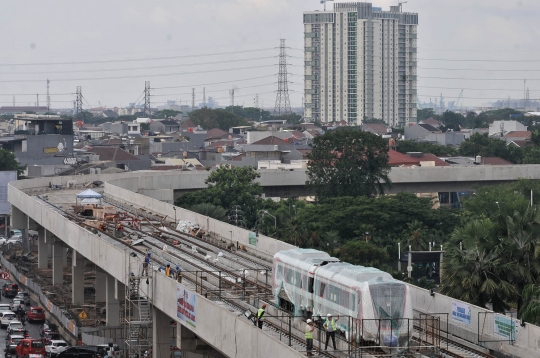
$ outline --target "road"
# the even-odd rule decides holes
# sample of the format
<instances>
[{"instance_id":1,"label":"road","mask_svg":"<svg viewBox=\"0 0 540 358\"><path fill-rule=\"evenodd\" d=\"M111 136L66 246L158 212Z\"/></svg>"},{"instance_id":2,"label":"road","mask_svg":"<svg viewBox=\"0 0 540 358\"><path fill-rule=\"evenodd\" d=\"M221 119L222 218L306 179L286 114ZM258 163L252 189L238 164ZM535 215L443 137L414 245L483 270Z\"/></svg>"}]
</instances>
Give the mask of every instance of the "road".
<instances>
[{"instance_id":1,"label":"road","mask_svg":"<svg viewBox=\"0 0 540 358\"><path fill-rule=\"evenodd\" d=\"M37 339L41 338L39 333L40 327L43 323L41 322L31 322L33 323L26 322L25 325L26 330L29 332L31 338ZM5 328L0 328L0 357L4 357L4 350L6 346L6 339L7 333ZM1 296L0 303L11 303L12 299ZM6 283L11 283L13 282L0 279L0 288ZM28 308L32 306L40 306L31 300L31 305L26 307Z\"/></svg>"}]
</instances>

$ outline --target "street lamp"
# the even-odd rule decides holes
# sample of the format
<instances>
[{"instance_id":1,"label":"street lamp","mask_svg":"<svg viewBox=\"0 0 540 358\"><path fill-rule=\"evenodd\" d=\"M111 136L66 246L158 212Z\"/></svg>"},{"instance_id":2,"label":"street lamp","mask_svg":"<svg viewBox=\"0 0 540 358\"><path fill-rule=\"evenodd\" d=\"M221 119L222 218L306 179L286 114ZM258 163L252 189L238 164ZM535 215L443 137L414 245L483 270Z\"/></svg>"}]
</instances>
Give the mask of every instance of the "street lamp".
<instances>
[{"instance_id":1,"label":"street lamp","mask_svg":"<svg viewBox=\"0 0 540 358\"><path fill-rule=\"evenodd\" d=\"M264 210L263 213L270 216L274 218L274 226L276 230L277 227L277 221L275 216L269 213L267 212L269 211Z\"/></svg>"},{"instance_id":2,"label":"street lamp","mask_svg":"<svg viewBox=\"0 0 540 358\"><path fill-rule=\"evenodd\" d=\"M174 213L175 217L175 222L174 226L176 229L177 221L176 210L176 206L173 206Z\"/></svg>"}]
</instances>

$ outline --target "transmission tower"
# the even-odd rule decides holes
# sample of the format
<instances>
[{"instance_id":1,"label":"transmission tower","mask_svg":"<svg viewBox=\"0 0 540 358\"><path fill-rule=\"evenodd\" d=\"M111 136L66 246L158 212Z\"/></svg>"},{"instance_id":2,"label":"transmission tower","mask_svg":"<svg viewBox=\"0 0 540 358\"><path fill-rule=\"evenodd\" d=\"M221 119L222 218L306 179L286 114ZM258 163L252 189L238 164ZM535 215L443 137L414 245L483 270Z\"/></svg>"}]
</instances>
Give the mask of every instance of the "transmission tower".
<instances>
[{"instance_id":1,"label":"transmission tower","mask_svg":"<svg viewBox=\"0 0 540 358\"><path fill-rule=\"evenodd\" d=\"M50 82L48 78L47 81L47 95L46 99L47 103L47 110L49 113L50 109L50 95L49 88Z\"/></svg>"},{"instance_id":2,"label":"transmission tower","mask_svg":"<svg viewBox=\"0 0 540 358\"><path fill-rule=\"evenodd\" d=\"M292 113L290 103L288 89L287 68L285 39L281 39L280 42L279 68L278 81L278 88L276 100L275 104L274 115L277 116L284 115Z\"/></svg>"},{"instance_id":3,"label":"transmission tower","mask_svg":"<svg viewBox=\"0 0 540 358\"><path fill-rule=\"evenodd\" d=\"M195 88L192 88L192 111L196 110L195 109Z\"/></svg>"},{"instance_id":4,"label":"transmission tower","mask_svg":"<svg viewBox=\"0 0 540 358\"><path fill-rule=\"evenodd\" d=\"M144 113L150 117L151 115L151 101L150 96L151 98L150 89L150 83L149 81L145 81L144 98Z\"/></svg>"},{"instance_id":5,"label":"transmission tower","mask_svg":"<svg viewBox=\"0 0 540 358\"><path fill-rule=\"evenodd\" d=\"M228 217L229 221L235 225L236 226L238 226L245 227L246 225L243 219L243 211L242 211L240 206L239 205L235 205L231 207L231 211L229 216Z\"/></svg>"},{"instance_id":6,"label":"transmission tower","mask_svg":"<svg viewBox=\"0 0 540 358\"><path fill-rule=\"evenodd\" d=\"M203 87L203 108L206 108L206 100L205 87Z\"/></svg>"},{"instance_id":7,"label":"transmission tower","mask_svg":"<svg viewBox=\"0 0 540 358\"><path fill-rule=\"evenodd\" d=\"M234 113L234 88L230 90L229 91L229 92L231 100L231 112Z\"/></svg>"},{"instance_id":8,"label":"transmission tower","mask_svg":"<svg viewBox=\"0 0 540 358\"><path fill-rule=\"evenodd\" d=\"M82 113L82 91L81 86L77 86L76 93L76 105L75 103L76 109L76 114Z\"/></svg>"}]
</instances>

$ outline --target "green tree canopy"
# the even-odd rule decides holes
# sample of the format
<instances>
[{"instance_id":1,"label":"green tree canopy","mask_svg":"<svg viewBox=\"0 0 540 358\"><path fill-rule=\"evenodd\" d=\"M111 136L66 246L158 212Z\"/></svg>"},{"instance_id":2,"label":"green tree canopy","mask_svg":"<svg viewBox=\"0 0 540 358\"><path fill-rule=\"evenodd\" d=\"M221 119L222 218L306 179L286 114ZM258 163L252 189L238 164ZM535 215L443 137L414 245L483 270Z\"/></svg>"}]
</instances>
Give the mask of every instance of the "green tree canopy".
<instances>
[{"instance_id":1,"label":"green tree canopy","mask_svg":"<svg viewBox=\"0 0 540 358\"><path fill-rule=\"evenodd\" d=\"M494 156L502 158L516 164L521 162L523 155L523 151L519 148L513 145L507 146L505 141L495 138L491 138L486 134L474 133L470 138L466 139L460 144L459 153L466 156L474 156L479 155L483 157L489 157Z\"/></svg>"},{"instance_id":2,"label":"green tree canopy","mask_svg":"<svg viewBox=\"0 0 540 358\"><path fill-rule=\"evenodd\" d=\"M257 211L260 204L260 200L263 190L259 183L253 181L261 175L251 167L239 167L221 166L214 170L205 181L207 188L199 191L184 194L178 198L175 204L182 207L189 208L202 203L207 203L224 208L229 212L233 206L237 205L241 207L244 222L251 228L257 219Z\"/></svg>"},{"instance_id":3,"label":"green tree canopy","mask_svg":"<svg viewBox=\"0 0 540 358\"><path fill-rule=\"evenodd\" d=\"M200 125L203 129L207 129L218 128L223 130L228 131L229 128L237 126L244 126L249 125L247 121L243 118L237 115L225 110L221 109L216 109L204 108L202 109L196 110L190 113L190 118L195 125Z\"/></svg>"},{"instance_id":4,"label":"green tree canopy","mask_svg":"<svg viewBox=\"0 0 540 358\"><path fill-rule=\"evenodd\" d=\"M319 200L335 197L346 196L371 196L384 192L384 187L391 184L388 175L390 168L388 164L388 149L387 142L379 136L352 128L347 127L331 131L315 138L312 145L313 149L308 156L309 162L307 174L308 180L307 185L315 191Z\"/></svg>"},{"instance_id":5,"label":"green tree canopy","mask_svg":"<svg viewBox=\"0 0 540 358\"><path fill-rule=\"evenodd\" d=\"M227 212L224 208L208 203L201 203L190 207L189 210L212 218L221 221L228 221L228 217Z\"/></svg>"},{"instance_id":6,"label":"green tree canopy","mask_svg":"<svg viewBox=\"0 0 540 358\"><path fill-rule=\"evenodd\" d=\"M262 121L270 120L272 117L271 113L268 111L254 107L235 106L233 107L229 106L224 109L228 112L232 112L237 115L246 119L254 121L260 121L262 117Z\"/></svg>"},{"instance_id":7,"label":"green tree canopy","mask_svg":"<svg viewBox=\"0 0 540 358\"><path fill-rule=\"evenodd\" d=\"M4 149L0 149L0 171L17 171L18 176L21 176L24 171L26 168L26 166L21 166L17 161L15 156L11 151Z\"/></svg>"},{"instance_id":8,"label":"green tree canopy","mask_svg":"<svg viewBox=\"0 0 540 358\"><path fill-rule=\"evenodd\" d=\"M165 110L161 110L152 114L152 118L157 119L161 119L174 117L182 112L179 111L163 109Z\"/></svg>"}]
</instances>

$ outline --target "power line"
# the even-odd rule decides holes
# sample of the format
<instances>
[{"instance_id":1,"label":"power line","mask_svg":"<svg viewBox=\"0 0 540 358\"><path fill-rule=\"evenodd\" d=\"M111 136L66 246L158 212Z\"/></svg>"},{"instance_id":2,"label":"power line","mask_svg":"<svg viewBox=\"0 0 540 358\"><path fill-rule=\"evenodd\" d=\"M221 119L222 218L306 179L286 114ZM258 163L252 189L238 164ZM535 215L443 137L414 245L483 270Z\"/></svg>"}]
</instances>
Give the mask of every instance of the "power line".
<instances>
[{"instance_id":1,"label":"power line","mask_svg":"<svg viewBox=\"0 0 540 358\"><path fill-rule=\"evenodd\" d=\"M200 86L205 86L219 84L224 84L229 83L246 81L265 78L274 77L276 76L274 75L265 75L267 76L262 76L249 78L245 79L239 79L230 81L226 81L210 83L191 85L174 86L162 87L154 87L151 89L156 90L166 89L181 88L186 88Z\"/></svg>"},{"instance_id":2,"label":"power line","mask_svg":"<svg viewBox=\"0 0 540 358\"><path fill-rule=\"evenodd\" d=\"M444 98L458 98L471 99L490 100L498 100L505 101L505 99L498 97L500 98L488 97L468 97L462 96L464 97L454 96L444 96ZM436 98L440 95L437 94L431 95L420 95L419 93L418 97L432 98ZM524 98L519 98L521 99L516 99L522 101L523 99Z\"/></svg>"},{"instance_id":3,"label":"power line","mask_svg":"<svg viewBox=\"0 0 540 358\"><path fill-rule=\"evenodd\" d=\"M417 86L417 88L425 88L440 89L457 90L461 90L482 91L497 91L518 92L523 92L523 90L521 89L517 90L509 89L492 89L494 88L488 89L469 88L459 87L449 87L429 86ZM531 90L531 92L540 92L540 90Z\"/></svg>"},{"instance_id":4,"label":"power line","mask_svg":"<svg viewBox=\"0 0 540 358\"><path fill-rule=\"evenodd\" d=\"M419 58L416 60L423 61L434 61L455 62L485 62L506 63L536 63L540 62L540 60L496 60L474 59L433 59L423 58Z\"/></svg>"},{"instance_id":5,"label":"power line","mask_svg":"<svg viewBox=\"0 0 540 358\"><path fill-rule=\"evenodd\" d=\"M189 95L192 93L190 92L184 92L184 93L164 94L155 94L151 95L154 97L163 96L178 96ZM235 89L246 89L251 88L262 87L276 84L276 82L271 82L273 83L268 83L264 84L251 86L238 87ZM227 91L228 89L224 88L226 89L212 89L210 92ZM191 87L193 86L188 86Z\"/></svg>"},{"instance_id":6,"label":"power line","mask_svg":"<svg viewBox=\"0 0 540 358\"><path fill-rule=\"evenodd\" d=\"M32 63L16 63L0 64L0 67L15 66L36 66L59 65L74 65L85 64L108 63L135 62L140 61L166 60L170 59L189 58L208 56L217 56L221 55L234 54L256 52L274 50L274 48L264 48L260 49L228 52L203 54L174 56L158 57L147 58L129 59L103 60L91 61L67 62L54 62Z\"/></svg>"},{"instance_id":7,"label":"power line","mask_svg":"<svg viewBox=\"0 0 540 358\"><path fill-rule=\"evenodd\" d=\"M124 68L102 69L80 70L56 71L44 71L17 73L0 73L3 75L23 75L46 74L81 73L109 72L119 71L138 70L156 69L178 67L184 67L204 65L237 62L252 61L264 59L270 59L278 57L276 56L265 56L267 57L262 57L242 59L222 61L206 62L200 63L180 64L168 65L152 66L134 67Z\"/></svg>"},{"instance_id":8,"label":"power line","mask_svg":"<svg viewBox=\"0 0 540 358\"><path fill-rule=\"evenodd\" d=\"M540 69L533 69L535 70L527 69L523 69L517 70L511 69L507 70L493 69L469 69L449 68L437 68L421 67L417 67L418 69L431 70L435 70L456 71L474 71L495 72L540 72Z\"/></svg>"},{"instance_id":9,"label":"power line","mask_svg":"<svg viewBox=\"0 0 540 358\"><path fill-rule=\"evenodd\" d=\"M242 70L262 68L268 68L268 65L261 66L255 66L238 68L222 69L212 70L196 71L179 73L157 74L146 74L125 76L103 77L84 78L62 79L57 79L53 81L57 82L85 81L107 80L122 79L138 78L149 77L166 77L182 75L197 74L215 72L233 71ZM25 83L42 82L42 80L1 80L0 83Z\"/></svg>"},{"instance_id":10,"label":"power line","mask_svg":"<svg viewBox=\"0 0 540 358\"><path fill-rule=\"evenodd\" d=\"M417 76L418 78L431 79L436 79L457 80L465 80L486 81L523 81L523 78L505 78L507 79L495 78L490 79L482 78L463 78L453 77L455 78L449 77L437 77L421 76ZM527 81L540 81L540 79L533 79L527 78Z\"/></svg>"}]
</instances>

